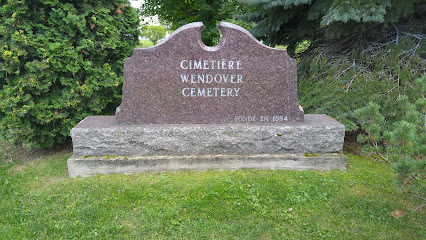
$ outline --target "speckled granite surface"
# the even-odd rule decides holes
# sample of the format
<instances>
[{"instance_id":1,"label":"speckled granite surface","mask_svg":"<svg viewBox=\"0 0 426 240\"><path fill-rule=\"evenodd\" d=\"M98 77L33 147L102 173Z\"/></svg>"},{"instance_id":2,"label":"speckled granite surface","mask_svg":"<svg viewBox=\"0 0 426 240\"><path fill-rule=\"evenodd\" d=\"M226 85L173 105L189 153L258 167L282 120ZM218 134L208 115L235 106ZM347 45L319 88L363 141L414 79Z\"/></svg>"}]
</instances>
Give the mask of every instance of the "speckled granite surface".
<instances>
[{"instance_id":1,"label":"speckled granite surface","mask_svg":"<svg viewBox=\"0 0 426 240\"><path fill-rule=\"evenodd\" d=\"M184 26L175 31L169 38L160 44L150 48L142 49L136 49L131 57L125 60L123 94L122 104L116 109L117 124L174 124L243 123L247 124L265 122L279 124L285 122L303 121L304 113L298 102L297 89L296 60L289 57L286 51L271 48L260 43L246 30L236 25L229 23L222 23L218 26L222 36L218 45L214 47L206 47L201 40L201 33L204 27L201 22L196 22Z\"/></svg>"},{"instance_id":2,"label":"speckled granite surface","mask_svg":"<svg viewBox=\"0 0 426 240\"><path fill-rule=\"evenodd\" d=\"M347 157L342 154L344 135L344 126L326 115L305 115L305 121L301 122L278 124L267 124L263 123L251 124L158 124L120 125L116 123L114 116L98 116L88 117L71 130L74 154L68 161L69 173L71 177L98 174L125 173L134 173L148 171L164 171L247 168L274 169L318 170L345 169Z\"/></svg>"},{"instance_id":3,"label":"speckled granite surface","mask_svg":"<svg viewBox=\"0 0 426 240\"><path fill-rule=\"evenodd\" d=\"M75 156L106 156L110 155L125 156L187 155L194 155L225 154L229 155L244 154L259 154L266 153L270 154L287 153L337 153L342 152L344 136L344 126L327 115L305 115L305 122L274 124L165 124L121 125L115 123L114 116L97 116L89 117L80 122L71 132L73 143L73 151Z\"/></svg>"}]
</instances>

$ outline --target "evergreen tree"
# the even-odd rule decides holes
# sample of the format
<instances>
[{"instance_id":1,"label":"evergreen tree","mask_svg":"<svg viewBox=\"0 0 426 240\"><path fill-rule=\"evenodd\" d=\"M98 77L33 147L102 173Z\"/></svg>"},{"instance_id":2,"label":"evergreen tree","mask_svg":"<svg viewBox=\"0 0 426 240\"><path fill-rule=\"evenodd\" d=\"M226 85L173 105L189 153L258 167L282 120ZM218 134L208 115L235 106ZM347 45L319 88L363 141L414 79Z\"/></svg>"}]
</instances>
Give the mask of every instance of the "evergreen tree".
<instances>
[{"instance_id":1,"label":"evergreen tree","mask_svg":"<svg viewBox=\"0 0 426 240\"><path fill-rule=\"evenodd\" d=\"M279 1L263 0L240 0L244 3L254 7L255 10L245 15L240 16L243 20L256 22L256 26L252 31L253 35L267 44L274 46L277 45L288 45L289 54L294 54L298 43L308 40L314 45L327 40L350 36L355 37L359 34L380 23L394 23L400 21L411 21L417 18L425 17L426 9L426 4L424 0L409 0L405 1L393 0L283 0Z\"/></svg>"},{"instance_id":2,"label":"evergreen tree","mask_svg":"<svg viewBox=\"0 0 426 240\"><path fill-rule=\"evenodd\" d=\"M280 1L260 0L248 0L244 3L253 6L254 10L240 17L246 21L253 21L257 23L251 31L255 36L270 45L286 45L290 55L299 58L298 67L298 82L299 100L307 113L326 113L343 123L349 131L359 129L353 114L355 109L365 106L369 101L373 101L383 107L392 110L393 103L399 95L408 95L412 104L424 94L415 90L417 86L416 79L425 74L425 59L426 1L410 0L404 2L391 0L354 0L350 1L332 0L284 0Z\"/></svg>"}]
</instances>

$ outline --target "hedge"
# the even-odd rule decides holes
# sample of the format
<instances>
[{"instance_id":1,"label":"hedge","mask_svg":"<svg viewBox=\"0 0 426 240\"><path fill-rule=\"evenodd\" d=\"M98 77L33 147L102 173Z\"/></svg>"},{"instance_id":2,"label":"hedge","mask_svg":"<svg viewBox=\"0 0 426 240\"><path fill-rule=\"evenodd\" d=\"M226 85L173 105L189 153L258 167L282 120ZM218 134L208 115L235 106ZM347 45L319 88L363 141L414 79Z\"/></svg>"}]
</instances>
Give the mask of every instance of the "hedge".
<instances>
[{"instance_id":1,"label":"hedge","mask_svg":"<svg viewBox=\"0 0 426 240\"><path fill-rule=\"evenodd\" d=\"M77 123L88 115L111 114L120 103L122 82L123 60L130 55L139 42L138 37L139 18L137 10L129 6L128 2L123 0L111 1L60 1L56 0L10 1L2 1L0 8L0 37L1 41L0 50L0 137L28 144L34 147L49 147L69 141L70 131Z\"/></svg>"}]
</instances>

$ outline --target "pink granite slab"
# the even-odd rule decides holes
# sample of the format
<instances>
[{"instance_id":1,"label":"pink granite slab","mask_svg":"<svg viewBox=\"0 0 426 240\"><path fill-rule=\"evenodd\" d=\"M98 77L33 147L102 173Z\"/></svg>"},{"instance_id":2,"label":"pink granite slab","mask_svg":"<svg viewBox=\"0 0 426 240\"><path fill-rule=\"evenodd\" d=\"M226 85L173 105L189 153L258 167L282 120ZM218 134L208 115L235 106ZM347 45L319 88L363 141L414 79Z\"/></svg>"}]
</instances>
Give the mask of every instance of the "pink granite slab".
<instances>
[{"instance_id":1,"label":"pink granite slab","mask_svg":"<svg viewBox=\"0 0 426 240\"><path fill-rule=\"evenodd\" d=\"M117 124L166 124L251 123L278 123L304 121L304 109L298 104L297 89L296 60L289 57L286 50L280 50L268 47L259 42L246 30L236 25L229 23L220 23L219 28L222 35L219 44L214 47L205 46L201 40L201 33L204 27L201 22L196 22L184 26L175 31L169 38L160 44L150 48L142 49L136 49L131 57L125 60L124 67L124 79L122 104L117 108L116 115Z\"/></svg>"}]
</instances>

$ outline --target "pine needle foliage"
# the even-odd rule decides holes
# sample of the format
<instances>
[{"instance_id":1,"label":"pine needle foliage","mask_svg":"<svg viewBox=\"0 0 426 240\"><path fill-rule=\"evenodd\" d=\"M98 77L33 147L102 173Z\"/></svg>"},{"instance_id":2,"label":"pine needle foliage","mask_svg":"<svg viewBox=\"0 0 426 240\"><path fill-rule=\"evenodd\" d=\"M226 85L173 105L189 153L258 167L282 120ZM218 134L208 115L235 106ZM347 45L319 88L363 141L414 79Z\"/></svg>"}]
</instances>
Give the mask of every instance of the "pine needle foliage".
<instances>
[{"instance_id":1,"label":"pine needle foliage","mask_svg":"<svg viewBox=\"0 0 426 240\"><path fill-rule=\"evenodd\" d=\"M325 113L332 116L345 125L347 131L357 130L360 126L354 115L355 110L365 106L370 102L373 102L382 108L384 116L387 120L387 124L400 120L407 110L402 104L396 104L399 97L405 95L410 103L414 104L419 99L424 99L425 91L423 87L425 79L426 67L426 52L425 37L418 25L395 24L386 28L379 26L356 38L348 38L325 42L313 49L308 50L298 62L299 72L298 82L299 100L307 113Z\"/></svg>"},{"instance_id":2,"label":"pine needle foliage","mask_svg":"<svg viewBox=\"0 0 426 240\"><path fill-rule=\"evenodd\" d=\"M425 114L426 100L423 98L418 99L415 104L410 103L408 96L400 96L395 103L396 108L402 107L406 110L399 113L404 113L393 119L384 117L383 112L379 105L371 102L366 106L355 110L355 116L365 133L358 136L358 141L365 144L363 149L365 153L378 155L381 159L391 164L394 172L398 174L399 183L403 186L411 193L423 200L423 204L426 203L426 176L425 172L426 168L426 162L425 157L426 153ZM426 84L426 76L419 80ZM423 86L423 91L426 90Z\"/></svg>"},{"instance_id":3,"label":"pine needle foliage","mask_svg":"<svg viewBox=\"0 0 426 240\"><path fill-rule=\"evenodd\" d=\"M110 1L89 1L29 0L15 1L1 1L0 10L0 69L0 133L1 137L24 143L30 143L36 147L49 147L69 140L70 130L81 120L88 115L111 114L120 101L121 93L123 60L132 53L134 48L138 43L138 29L139 21L137 11L129 6L127 1L120 0Z\"/></svg>"},{"instance_id":4,"label":"pine needle foliage","mask_svg":"<svg viewBox=\"0 0 426 240\"><path fill-rule=\"evenodd\" d=\"M251 31L253 35L271 46L280 45L288 45L288 49L291 55L294 54L298 43L308 40L314 45L325 40L337 39L363 32L368 28L375 25L383 23L393 23L418 17L424 15L426 11L425 3L421 0L409 0L405 1L391 0L279 0L239 0L240 3L252 7L252 10L245 14L239 17L248 22L255 22L257 26Z\"/></svg>"}]
</instances>

